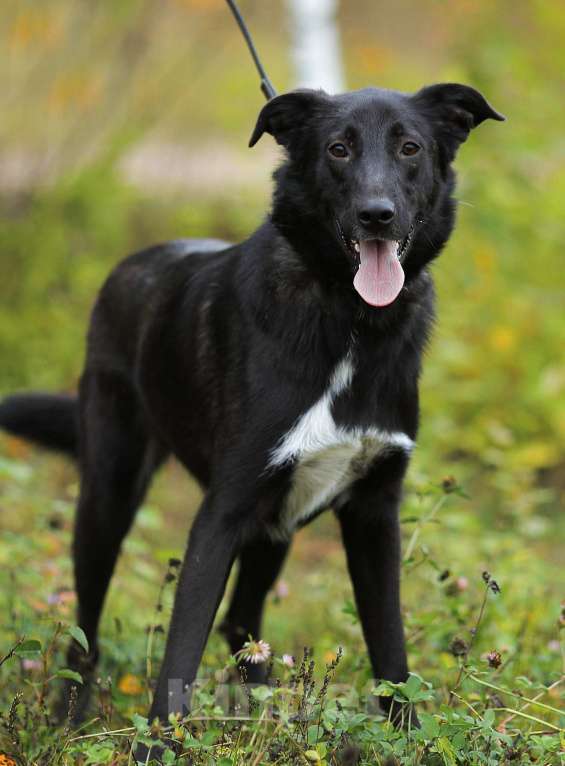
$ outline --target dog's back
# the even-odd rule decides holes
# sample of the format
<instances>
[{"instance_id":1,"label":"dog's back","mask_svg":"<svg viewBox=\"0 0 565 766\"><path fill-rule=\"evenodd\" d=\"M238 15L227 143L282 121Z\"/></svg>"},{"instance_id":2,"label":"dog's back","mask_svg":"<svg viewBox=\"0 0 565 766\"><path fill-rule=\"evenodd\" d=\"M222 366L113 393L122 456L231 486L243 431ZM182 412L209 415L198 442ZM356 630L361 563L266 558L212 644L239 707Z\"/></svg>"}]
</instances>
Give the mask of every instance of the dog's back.
<instances>
[{"instance_id":1,"label":"dog's back","mask_svg":"<svg viewBox=\"0 0 565 766\"><path fill-rule=\"evenodd\" d=\"M89 328L85 367L85 375L94 369L107 374L113 374L130 384L132 392L137 389L135 378L139 344L149 316L164 290L168 272L188 257L196 262L188 265L188 271L197 267L197 258L209 259L230 245L223 240L194 238L170 241L136 253L121 261L111 273L102 287L93 309ZM10 395L0 402L0 428L7 432L53 450L77 457L79 450L79 435L78 396L68 394L60 395L34 392Z\"/></svg>"}]
</instances>

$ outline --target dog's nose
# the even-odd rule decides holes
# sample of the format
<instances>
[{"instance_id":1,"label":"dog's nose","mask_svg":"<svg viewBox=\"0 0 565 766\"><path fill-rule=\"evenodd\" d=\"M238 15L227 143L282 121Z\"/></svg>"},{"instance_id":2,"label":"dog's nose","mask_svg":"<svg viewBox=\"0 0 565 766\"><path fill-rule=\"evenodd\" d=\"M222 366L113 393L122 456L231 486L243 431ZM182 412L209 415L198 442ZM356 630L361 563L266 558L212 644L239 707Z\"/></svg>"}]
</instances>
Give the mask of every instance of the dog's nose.
<instances>
[{"instance_id":1,"label":"dog's nose","mask_svg":"<svg viewBox=\"0 0 565 766\"><path fill-rule=\"evenodd\" d=\"M365 228L379 227L391 223L395 216L395 207L391 200L384 198L379 198L371 201L363 206L358 215L359 221Z\"/></svg>"}]
</instances>

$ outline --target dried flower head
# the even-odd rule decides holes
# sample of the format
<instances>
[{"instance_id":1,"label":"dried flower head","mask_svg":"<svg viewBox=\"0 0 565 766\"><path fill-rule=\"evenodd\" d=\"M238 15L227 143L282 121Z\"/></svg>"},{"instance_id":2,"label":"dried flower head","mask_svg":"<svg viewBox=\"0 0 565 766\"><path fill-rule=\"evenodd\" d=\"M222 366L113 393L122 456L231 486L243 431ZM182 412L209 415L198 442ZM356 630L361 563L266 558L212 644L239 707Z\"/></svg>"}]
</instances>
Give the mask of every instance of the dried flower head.
<instances>
[{"instance_id":1,"label":"dried flower head","mask_svg":"<svg viewBox=\"0 0 565 766\"><path fill-rule=\"evenodd\" d=\"M486 659L488 663L489 667L496 669L499 668L502 663L502 658L501 653L495 650L491 650L486 656Z\"/></svg>"},{"instance_id":2,"label":"dried flower head","mask_svg":"<svg viewBox=\"0 0 565 766\"><path fill-rule=\"evenodd\" d=\"M501 590L496 580L494 580L488 571L483 571L482 578L485 583L492 592L496 595L500 594Z\"/></svg>"},{"instance_id":3,"label":"dried flower head","mask_svg":"<svg viewBox=\"0 0 565 766\"><path fill-rule=\"evenodd\" d=\"M448 596L456 596L463 592L467 590L468 586L468 579L463 576L456 578L447 584L445 591Z\"/></svg>"},{"instance_id":4,"label":"dried flower head","mask_svg":"<svg viewBox=\"0 0 565 766\"><path fill-rule=\"evenodd\" d=\"M489 585L491 591L496 595L500 594L501 590L497 582L493 579L491 579Z\"/></svg>"},{"instance_id":5,"label":"dried flower head","mask_svg":"<svg viewBox=\"0 0 565 766\"><path fill-rule=\"evenodd\" d=\"M438 579L441 583L445 581L450 577L451 573L449 569L445 569L438 575Z\"/></svg>"},{"instance_id":6,"label":"dried flower head","mask_svg":"<svg viewBox=\"0 0 565 766\"><path fill-rule=\"evenodd\" d=\"M464 656L468 653L469 649L469 645L463 638L459 637L454 637L450 644L449 648L453 656L457 657Z\"/></svg>"},{"instance_id":7,"label":"dried flower head","mask_svg":"<svg viewBox=\"0 0 565 766\"><path fill-rule=\"evenodd\" d=\"M241 658L253 664L259 664L265 662L270 657L271 653L270 645L266 642L262 640L249 640L244 644L240 654Z\"/></svg>"},{"instance_id":8,"label":"dried flower head","mask_svg":"<svg viewBox=\"0 0 565 766\"><path fill-rule=\"evenodd\" d=\"M454 492L458 487L457 479L453 476L447 476L442 480L441 485L442 488L445 493L449 493Z\"/></svg>"},{"instance_id":9,"label":"dried flower head","mask_svg":"<svg viewBox=\"0 0 565 766\"><path fill-rule=\"evenodd\" d=\"M506 744L502 746L505 748L505 754L506 760L510 761L519 760L522 755L522 750L516 747L511 746Z\"/></svg>"}]
</instances>

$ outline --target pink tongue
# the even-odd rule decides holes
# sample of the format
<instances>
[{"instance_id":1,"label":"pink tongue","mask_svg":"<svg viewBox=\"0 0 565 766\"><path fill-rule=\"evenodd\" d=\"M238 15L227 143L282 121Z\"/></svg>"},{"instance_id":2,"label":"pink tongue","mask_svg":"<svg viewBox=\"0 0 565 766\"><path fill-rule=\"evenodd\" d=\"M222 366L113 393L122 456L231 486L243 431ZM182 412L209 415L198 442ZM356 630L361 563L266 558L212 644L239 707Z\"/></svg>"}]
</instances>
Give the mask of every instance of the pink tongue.
<instances>
[{"instance_id":1,"label":"pink tongue","mask_svg":"<svg viewBox=\"0 0 565 766\"><path fill-rule=\"evenodd\" d=\"M383 307L388 305L394 301L403 287L405 276L401 265L397 257L398 243L394 241L372 240L368 241L360 241L360 266L354 278L353 285L364 301L373 306Z\"/></svg>"}]
</instances>

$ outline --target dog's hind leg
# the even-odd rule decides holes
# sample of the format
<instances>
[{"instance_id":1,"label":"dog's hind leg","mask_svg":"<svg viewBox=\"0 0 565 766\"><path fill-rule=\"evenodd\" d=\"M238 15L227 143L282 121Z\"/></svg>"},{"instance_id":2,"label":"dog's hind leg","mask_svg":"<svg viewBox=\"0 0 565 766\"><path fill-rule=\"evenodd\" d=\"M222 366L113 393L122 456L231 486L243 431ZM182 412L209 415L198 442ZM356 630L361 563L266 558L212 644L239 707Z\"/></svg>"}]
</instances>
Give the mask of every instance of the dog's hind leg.
<instances>
[{"instance_id":1,"label":"dog's hind leg","mask_svg":"<svg viewBox=\"0 0 565 766\"><path fill-rule=\"evenodd\" d=\"M229 608L220 628L227 640L233 654L239 651L250 635L254 639L261 638L261 623L266 595L274 583L284 563L289 547L289 542L275 542L268 538L258 538L244 546L239 556L239 569ZM245 669L248 683L261 683L265 681L265 665L242 662L239 666Z\"/></svg>"},{"instance_id":2,"label":"dog's hind leg","mask_svg":"<svg viewBox=\"0 0 565 766\"><path fill-rule=\"evenodd\" d=\"M164 457L164 451L149 437L138 397L128 381L114 373L87 372L81 381L79 427L81 485L74 530L73 554L75 581L78 604L78 624L84 631L89 643L90 651L87 657L75 641L69 647L68 662L70 668L81 672L87 681L93 670L98 656L97 637L98 625L106 593L122 542L131 525L136 511L143 499L152 474ZM74 717L78 720L84 715L89 693L84 688L80 694ZM66 703L62 698L59 713L65 712L62 708Z\"/></svg>"}]
</instances>

